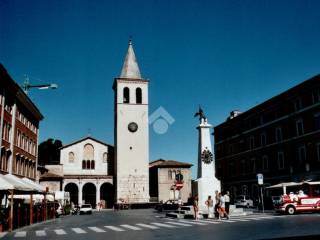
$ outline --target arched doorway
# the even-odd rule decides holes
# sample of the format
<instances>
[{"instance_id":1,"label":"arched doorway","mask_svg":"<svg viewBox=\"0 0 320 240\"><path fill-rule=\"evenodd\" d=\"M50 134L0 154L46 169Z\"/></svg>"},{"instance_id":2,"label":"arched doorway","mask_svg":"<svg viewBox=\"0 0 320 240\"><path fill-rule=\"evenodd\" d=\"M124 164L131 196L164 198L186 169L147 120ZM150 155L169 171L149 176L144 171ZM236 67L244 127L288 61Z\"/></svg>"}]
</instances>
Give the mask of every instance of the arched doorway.
<instances>
[{"instance_id":1,"label":"arched doorway","mask_svg":"<svg viewBox=\"0 0 320 240\"><path fill-rule=\"evenodd\" d=\"M100 199L103 201L105 208L112 208L114 203L114 188L112 184L108 183L103 183L100 188Z\"/></svg>"},{"instance_id":2,"label":"arched doorway","mask_svg":"<svg viewBox=\"0 0 320 240\"><path fill-rule=\"evenodd\" d=\"M64 187L64 191L67 192L71 193L70 194L70 202L76 205L78 205L78 196L79 192L78 187L75 183L69 183Z\"/></svg>"},{"instance_id":3,"label":"arched doorway","mask_svg":"<svg viewBox=\"0 0 320 240\"><path fill-rule=\"evenodd\" d=\"M96 206L96 186L92 183L86 183L83 187L83 197L84 203L93 205L92 206L92 208L95 208Z\"/></svg>"}]
</instances>

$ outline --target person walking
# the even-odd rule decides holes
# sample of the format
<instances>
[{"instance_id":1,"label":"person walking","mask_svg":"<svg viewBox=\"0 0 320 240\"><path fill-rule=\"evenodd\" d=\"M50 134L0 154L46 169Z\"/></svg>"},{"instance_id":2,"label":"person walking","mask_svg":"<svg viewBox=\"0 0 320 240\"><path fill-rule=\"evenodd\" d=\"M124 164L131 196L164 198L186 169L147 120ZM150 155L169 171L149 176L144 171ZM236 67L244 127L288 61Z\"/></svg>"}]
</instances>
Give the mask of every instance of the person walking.
<instances>
[{"instance_id":1,"label":"person walking","mask_svg":"<svg viewBox=\"0 0 320 240\"><path fill-rule=\"evenodd\" d=\"M214 210L215 218L219 219L217 218L219 218L219 214L218 209L220 204L220 200L219 193L216 189L215 194L215 203Z\"/></svg>"},{"instance_id":2,"label":"person walking","mask_svg":"<svg viewBox=\"0 0 320 240\"><path fill-rule=\"evenodd\" d=\"M213 218L213 201L211 197L212 196L208 196L208 200L207 198L206 203L208 210L208 218Z\"/></svg>"},{"instance_id":3,"label":"person walking","mask_svg":"<svg viewBox=\"0 0 320 240\"><path fill-rule=\"evenodd\" d=\"M194 215L196 221L197 219L198 221L198 210L199 212L198 202L199 198L198 200L198 196L197 194L194 198L193 205L194 211L195 217Z\"/></svg>"},{"instance_id":4,"label":"person walking","mask_svg":"<svg viewBox=\"0 0 320 240\"><path fill-rule=\"evenodd\" d=\"M230 201L230 193L228 190L224 196L225 204L225 209L228 215L229 215Z\"/></svg>"},{"instance_id":5,"label":"person walking","mask_svg":"<svg viewBox=\"0 0 320 240\"><path fill-rule=\"evenodd\" d=\"M219 210L218 208L219 214L219 219L222 219L220 218L227 217L225 218L229 219L229 217L225 209L225 200L224 196L220 193L219 192L220 201Z\"/></svg>"}]
</instances>

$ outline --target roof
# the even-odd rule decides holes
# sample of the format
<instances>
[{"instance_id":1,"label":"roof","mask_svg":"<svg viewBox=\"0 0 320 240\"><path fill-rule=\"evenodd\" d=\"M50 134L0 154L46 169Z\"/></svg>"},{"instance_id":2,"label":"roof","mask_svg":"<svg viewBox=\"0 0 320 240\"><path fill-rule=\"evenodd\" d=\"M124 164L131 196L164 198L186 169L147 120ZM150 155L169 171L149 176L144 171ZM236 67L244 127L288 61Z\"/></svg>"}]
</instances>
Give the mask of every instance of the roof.
<instances>
[{"instance_id":1,"label":"roof","mask_svg":"<svg viewBox=\"0 0 320 240\"><path fill-rule=\"evenodd\" d=\"M149 163L149 168L155 167L160 168L168 168L172 167L189 168L193 166L193 164L171 160L158 159L158 160L153 161Z\"/></svg>"},{"instance_id":2,"label":"roof","mask_svg":"<svg viewBox=\"0 0 320 240\"><path fill-rule=\"evenodd\" d=\"M22 89L11 77L8 73L7 71L1 63L0 64L0 76L1 82L3 81L8 83L9 86L11 86L14 92L13 93L20 103L24 105L38 120L42 120L44 118L40 111L32 101L25 93Z\"/></svg>"},{"instance_id":3,"label":"roof","mask_svg":"<svg viewBox=\"0 0 320 240\"><path fill-rule=\"evenodd\" d=\"M40 180L47 179L62 179L63 177L63 176L56 174L48 172L47 172L43 174L42 174L40 178Z\"/></svg>"},{"instance_id":4,"label":"roof","mask_svg":"<svg viewBox=\"0 0 320 240\"><path fill-rule=\"evenodd\" d=\"M309 79L308 79L297 85L277 95L272 97L261 103L251 108L235 117L231 119L230 118L214 127L214 129L224 126L228 126L227 124L231 122L238 121L242 120L251 115L249 114L259 113L263 111L269 106L273 106L275 103L280 102L285 99L289 97L294 96L294 92L299 94L303 93L303 91L306 91L314 86L315 84L319 84L320 78L320 74L318 74ZM302 88L306 89L302 90Z\"/></svg>"},{"instance_id":5,"label":"roof","mask_svg":"<svg viewBox=\"0 0 320 240\"><path fill-rule=\"evenodd\" d=\"M60 150L76 144L89 139L96 142L109 147L113 147L113 145L108 144L94 138L90 136L86 136L88 137L85 137L69 144L65 145L60 148Z\"/></svg>"},{"instance_id":6,"label":"roof","mask_svg":"<svg viewBox=\"0 0 320 240\"><path fill-rule=\"evenodd\" d=\"M130 39L127 54L125 58L125 59L120 76L120 78L137 79L141 79L141 76L138 64L136 60L135 54L133 48L131 40Z\"/></svg>"}]
</instances>

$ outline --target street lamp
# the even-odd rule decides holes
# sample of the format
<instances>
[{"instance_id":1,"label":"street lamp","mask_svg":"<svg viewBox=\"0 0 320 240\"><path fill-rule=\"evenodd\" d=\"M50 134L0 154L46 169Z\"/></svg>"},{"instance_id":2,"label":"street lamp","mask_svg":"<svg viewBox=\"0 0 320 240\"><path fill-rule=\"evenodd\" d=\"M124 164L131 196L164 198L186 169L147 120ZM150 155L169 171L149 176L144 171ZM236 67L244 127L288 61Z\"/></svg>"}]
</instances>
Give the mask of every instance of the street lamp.
<instances>
[{"instance_id":1,"label":"street lamp","mask_svg":"<svg viewBox=\"0 0 320 240\"><path fill-rule=\"evenodd\" d=\"M57 89L58 87L58 85L56 84L46 84L32 85L30 84L28 75L25 75L25 80L23 85L22 86L23 89L26 94L28 95L28 93L29 89L34 88L36 88L40 90L49 89Z\"/></svg>"}]
</instances>

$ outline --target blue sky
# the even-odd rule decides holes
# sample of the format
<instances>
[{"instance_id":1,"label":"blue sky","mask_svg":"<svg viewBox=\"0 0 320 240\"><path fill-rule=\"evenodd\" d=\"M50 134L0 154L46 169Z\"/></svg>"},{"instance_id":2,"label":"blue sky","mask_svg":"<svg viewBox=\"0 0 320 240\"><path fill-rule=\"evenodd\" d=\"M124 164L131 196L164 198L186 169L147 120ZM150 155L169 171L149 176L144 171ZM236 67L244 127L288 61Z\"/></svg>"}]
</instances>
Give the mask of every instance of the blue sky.
<instances>
[{"instance_id":1,"label":"blue sky","mask_svg":"<svg viewBox=\"0 0 320 240\"><path fill-rule=\"evenodd\" d=\"M83 137L87 135L90 128L91 135L100 140L113 144L113 97L112 84L115 77L119 76L127 48L129 36L133 36L134 48L143 77L149 79L150 114L162 105L175 119L168 132L162 135L155 134L150 127L150 160L161 158L190 162L196 165L197 157L197 119L192 118L200 103L203 107L211 124L216 125L224 121L231 110L236 109L243 111L319 73L320 59L320 1L255 1L204 1L194 0L180 1L160 0L138 1L42 0L36 1L0 0L0 61L18 83L23 83L23 74L30 74L32 84L51 82L59 84L59 89L55 91L43 91L33 90L30 95L45 117L41 124L40 142L50 137L60 139L66 144ZM193 177L197 173L194 166Z\"/></svg>"}]
</instances>

